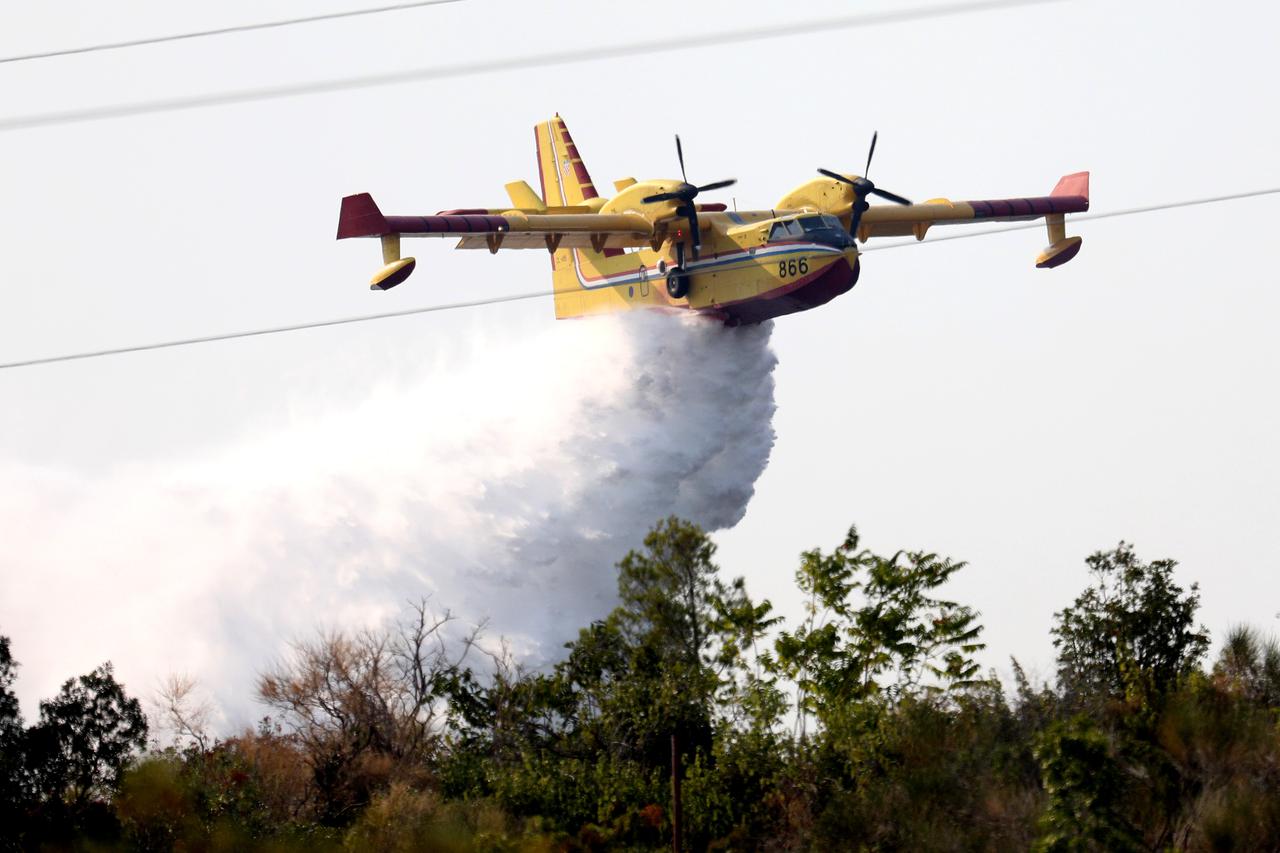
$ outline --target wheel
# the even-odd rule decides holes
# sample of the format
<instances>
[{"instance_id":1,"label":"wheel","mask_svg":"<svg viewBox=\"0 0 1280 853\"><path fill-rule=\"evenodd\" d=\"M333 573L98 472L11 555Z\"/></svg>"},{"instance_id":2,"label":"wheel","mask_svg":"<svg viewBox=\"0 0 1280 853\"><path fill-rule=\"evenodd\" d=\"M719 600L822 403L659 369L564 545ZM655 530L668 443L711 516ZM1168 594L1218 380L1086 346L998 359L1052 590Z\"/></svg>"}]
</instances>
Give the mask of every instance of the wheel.
<instances>
[{"instance_id":1,"label":"wheel","mask_svg":"<svg viewBox=\"0 0 1280 853\"><path fill-rule=\"evenodd\" d=\"M667 291L670 297L674 299L678 299L686 297L689 291L689 276L682 269L677 267L669 271L667 275L666 282Z\"/></svg>"}]
</instances>

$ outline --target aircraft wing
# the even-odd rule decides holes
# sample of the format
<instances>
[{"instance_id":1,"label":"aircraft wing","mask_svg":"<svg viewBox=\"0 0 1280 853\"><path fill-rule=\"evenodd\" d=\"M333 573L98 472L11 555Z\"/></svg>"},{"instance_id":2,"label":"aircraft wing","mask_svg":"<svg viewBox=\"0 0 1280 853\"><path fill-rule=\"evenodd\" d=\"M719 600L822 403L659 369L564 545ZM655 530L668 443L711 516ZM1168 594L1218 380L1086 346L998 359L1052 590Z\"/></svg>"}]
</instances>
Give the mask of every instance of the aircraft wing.
<instances>
[{"instance_id":1,"label":"aircraft wing","mask_svg":"<svg viewBox=\"0 0 1280 853\"><path fill-rule=\"evenodd\" d=\"M501 249L553 249L559 247L596 249L647 246L653 238L654 226L647 218L633 214L602 214L590 212L589 208L551 208L546 211L467 209L443 211L434 215L410 216L385 216L367 193L342 199L337 238L342 239L356 237L431 237L459 239L456 249L487 249L493 253Z\"/></svg>"},{"instance_id":2,"label":"aircraft wing","mask_svg":"<svg viewBox=\"0 0 1280 853\"><path fill-rule=\"evenodd\" d=\"M903 205L874 205L864 212L859 228L858 239L865 240L874 237L905 236L913 235L922 240L926 231L933 225L972 221L1022 221L1089 210L1089 172L1081 172L1063 177L1049 196L990 200L952 201L939 199L921 204Z\"/></svg>"}]
</instances>

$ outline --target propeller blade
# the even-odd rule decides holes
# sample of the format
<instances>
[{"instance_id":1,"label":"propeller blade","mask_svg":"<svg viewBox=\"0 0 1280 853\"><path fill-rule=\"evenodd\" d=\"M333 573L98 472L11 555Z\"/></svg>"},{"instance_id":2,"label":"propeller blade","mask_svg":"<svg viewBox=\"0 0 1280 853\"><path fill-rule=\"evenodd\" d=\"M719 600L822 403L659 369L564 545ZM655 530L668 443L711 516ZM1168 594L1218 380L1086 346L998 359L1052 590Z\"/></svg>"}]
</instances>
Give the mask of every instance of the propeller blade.
<instances>
[{"instance_id":1,"label":"propeller blade","mask_svg":"<svg viewBox=\"0 0 1280 853\"><path fill-rule=\"evenodd\" d=\"M691 201L687 201L676 208L675 215L684 218L688 221L691 232L689 236L692 246L692 252L694 260L699 257L701 243L700 236L700 229L696 206Z\"/></svg>"},{"instance_id":2,"label":"propeller blade","mask_svg":"<svg viewBox=\"0 0 1280 853\"><path fill-rule=\"evenodd\" d=\"M845 176L822 168L820 168L816 171L825 176L840 182L853 185L856 183L853 180Z\"/></svg>"},{"instance_id":3,"label":"propeller blade","mask_svg":"<svg viewBox=\"0 0 1280 853\"><path fill-rule=\"evenodd\" d=\"M737 183L736 179L727 179L696 187L697 193L719 189L721 189L733 185Z\"/></svg>"},{"instance_id":4,"label":"propeller blade","mask_svg":"<svg viewBox=\"0 0 1280 853\"><path fill-rule=\"evenodd\" d=\"M675 138L678 158L681 169L683 182L688 183L686 174L681 142L679 135L676 133Z\"/></svg>"},{"instance_id":5,"label":"propeller blade","mask_svg":"<svg viewBox=\"0 0 1280 853\"><path fill-rule=\"evenodd\" d=\"M863 214L869 207L863 198L857 197L851 209L849 234L856 241L861 219Z\"/></svg>"},{"instance_id":6,"label":"propeller blade","mask_svg":"<svg viewBox=\"0 0 1280 853\"><path fill-rule=\"evenodd\" d=\"M894 193L877 188L872 187L869 191L871 193L901 205L912 205L911 201Z\"/></svg>"},{"instance_id":7,"label":"propeller blade","mask_svg":"<svg viewBox=\"0 0 1280 853\"><path fill-rule=\"evenodd\" d=\"M869 169L876 146L878 135L878 131L874 131L867 160L867 164L863 174L864 178L869 174Z\"/></svg>"},{"instance_id":8,"label":"propeller blade","mask_svg":"<svg viewBox=\"0 0 1280 853\"><path fill-rule=\"evenodd\" d=\"M643 198L642 203L646 204L674 200L683 200L684 196L682 194L674 192L665 192Z\"/></svg>"}]
</instances>

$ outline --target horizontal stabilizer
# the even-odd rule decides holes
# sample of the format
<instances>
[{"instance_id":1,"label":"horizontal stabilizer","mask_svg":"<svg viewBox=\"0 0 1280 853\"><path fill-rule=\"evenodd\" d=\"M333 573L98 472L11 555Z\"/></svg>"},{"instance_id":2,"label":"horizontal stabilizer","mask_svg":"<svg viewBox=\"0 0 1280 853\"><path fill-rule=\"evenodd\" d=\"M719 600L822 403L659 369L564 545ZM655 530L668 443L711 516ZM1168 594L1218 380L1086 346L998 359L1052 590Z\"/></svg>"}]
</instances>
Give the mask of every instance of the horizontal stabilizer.
<instances>
[{"instance_id":1,"label":"horizontal stabilizer","mask_svg":"<svg viewBox=\"0 0 1280 853\"><path fill-rule=\"evenodd\" d=\"M515 208L530 211L542 211L546 209L546 205L533 189L524 180L507 183L505 188Z\"/></svg>"}]
</instances>

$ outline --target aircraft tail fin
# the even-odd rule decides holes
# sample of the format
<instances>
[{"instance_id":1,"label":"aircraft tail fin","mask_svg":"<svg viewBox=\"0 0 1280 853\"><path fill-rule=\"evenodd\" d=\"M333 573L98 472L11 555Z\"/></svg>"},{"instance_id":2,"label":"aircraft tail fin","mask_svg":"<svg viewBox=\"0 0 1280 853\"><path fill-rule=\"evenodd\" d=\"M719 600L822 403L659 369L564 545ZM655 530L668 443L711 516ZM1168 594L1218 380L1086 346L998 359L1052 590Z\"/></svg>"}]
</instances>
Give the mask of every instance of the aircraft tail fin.
<instances>
[{"instance_id":1,"label":"aircraft tail fin","mask_svg":"<svg viewBox=\"0 0 1280 853\"><path fill-rule=\"evenodd\" d=\"M548 208L563 207L584 207L597 212L607 200L600 197L563 119L557 114L554 118L536 125L535 132L542 198ZM599 268L611 268L617 263L609 260L624 255L621 249L569 249L561 246L552 256L555 307L558 318L594 313L599 299L589 294L583 278Z\"/></svg>"},{"instance_id":2,"label":"aircraft tail fin","mask_svg":"<svg viewBox=\"0 0 1280 853\"><path fill-rule=\"evenodd\" d=\"M535 129L543 201L548 207L584 205L596 209L605 202L599 196L563 119L556 115L553 119L538 124Z\"/></svg>"}]
</instances>

